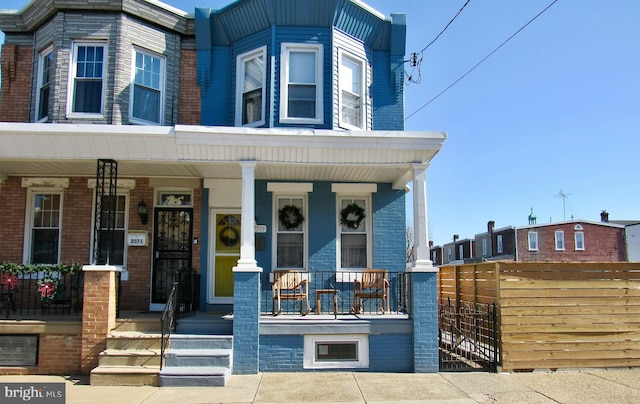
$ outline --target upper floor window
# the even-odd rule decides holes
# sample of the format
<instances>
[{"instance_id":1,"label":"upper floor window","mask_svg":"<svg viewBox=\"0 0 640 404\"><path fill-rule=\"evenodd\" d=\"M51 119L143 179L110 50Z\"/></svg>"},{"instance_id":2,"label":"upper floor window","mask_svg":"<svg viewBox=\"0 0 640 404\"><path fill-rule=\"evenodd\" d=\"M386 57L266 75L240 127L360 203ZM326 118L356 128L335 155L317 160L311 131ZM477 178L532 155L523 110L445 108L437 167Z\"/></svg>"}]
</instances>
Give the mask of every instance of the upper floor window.
<instances>
[{"instance_id":1,"label":"upper floor window","mask_svg":"<svg viewBox=\"0 0 640 404\"><path fill-rule=\"evenodd\" d=\"M482 254L483 256L487 256L488 254L488 241L485 237L485 239L482 239Z\"/></svg>"},{"instance_id":2,"label":"upper floor window","mask_svg":"<svg viewBox=\"0 0 640 404\"><path fill-rule=\"evenodd\" d=\"M340 125L349 128L364 129L364 106L365 80L364 75L365 69L365 65L363 60L352 57L341 51L340 56L339 79L340 94L339 98L340 120Z\"/></svg>"},{"instance_id":3,"label":"upper floor window","mask_svg":"<svg viewBox=\"0 0 640 404\"><path fill-rule=\"evenodd\" d=\"M452 260L452 251L451 247L448 247L447 250L447 262L451 262Z\"/></svg>"},{"instance_id":4,"label":"upper floor window","mask_svg":"<svg viewBox=\"0 0 640 404\"><path fill-rule=\"evenodd\" d=\"M280 122L284 123L317 124L323 123L322 70L322 59L323 45L283 43L281 54L281 89L280 112Z\"/></svg>"},{"instance_id":5,"label":"upper floor window","mask_svg":"<svg viewBox=\"0 0 640 404\"><path fill-rule=\"evenodd\" d=\"M503 253L503 237L502 235L498 235L496 236L497 242L497 253Z\"/></svg>"},{"instance_id":6,"label":"upper floor window","mask_svg":"<svg viewBox=\"0 0 640 404\"><path fill-rule=\"evenodd\" d=\"M266 70L265 66L266 52L266 47L261 48L238 56L236 70L236 115L235 122L236 126L262 126L265 122L266 98Z\"/></svg>"},{"instance_id":7,"label":"upper floor window","mask_svg":"<svg viewBox=\"0 0 640 404\"><path fill-rule=\"evenodd\" d=\"M576 232L575 235L575 249L578 250L583 250L585 249L584 238L584 233L582 232Z\"/></svg>"},{"instance_id":8,"label":"upper floor window","mask_svg":"<svg viewBox=\"0 0 640 404\"><path fill-rule=\"evenodd\" d=\"M365 269L370 267L369 251L370 235L368 220L370 215L369 210L369 197L358 196L360 197L345 197L339 198L339 206L338 219L339 223L340 261L340 269Z\"/></svg>"},{"instance_id":9,"label":"upper floor window","mask_svg":"<svg viewBox=\"0 0 640 404\"><path fill-rule=\"evenodd\" d=\"M528 235L528 249L532 251L534 251L538 250L538 236L537 232L529 232Z\"/></svg>"},{"instance_id":10,"label":"upper floor window","mask_svg":"<svg viewBox=\"0 0 640 404\"><path fill-rule=\"evenodd\" d=\"M26 237L26 248L28 252L27 261L32 264L46 264L57 265L59 262L59 257L62 222L62 193L45 191L41 192L35 191L29 193L29 205L26 213L30 216L27 221L29 228Z\"/></svg>"},{"instance_id":11,"label":"upper floor window","mask_svg":"<svg viewBox=\"0 0 640 404\"><path fill-rule=\"evenodd\" d=\"M53 52L52 48L49 48L39 55L37 84L38 88L35 112L36 110L36 122L44 121L48 118L50 89L53 78Z\"/></svg>"},{"instance_id":12,"label":"upper floor window","mask_svg":"<svg viewBox=\"0 0 640 404\"><path fill-rule=\"evenodd\" d=\"M131 121L149 124L162 124L162 114L164 103L163 95L164 81L164 68L165 62L164 58L158 56L150 53L139 50L134 50L133 80L132 85L130 108L130 113Z\"/></svg>"},{"instance_id":13,"label":"upper floor window","mask_svg":"<svg viewBox=\"0 0 640 404\"><path fill-rule=\"evenodd\" d=\"M459 259L464 259L464 247L463 245L459 245L458 248Z\"/></svg>"},{"instance_id":14,"label":"upper floor window","mask_svg":"<svg viewBox=\"0 0 640 404\"><path fill-rule=\"evenodd\" d=\"M71 86L71 114L102 114L103 108L103 104L105 61L105 45L92 43L80 43L74 44L72 64Z\"/></svg>"},{"instance_id":15,"label":"upper floor window","mask_svg":"<svg viewBox=\"0 0 640 404\"><path fill-rule=\"evenodd\" d=\"M563 250L565 249L564 238L564 231L555 231L555 249L558 250Z\"/></svg>"}]
</instances>

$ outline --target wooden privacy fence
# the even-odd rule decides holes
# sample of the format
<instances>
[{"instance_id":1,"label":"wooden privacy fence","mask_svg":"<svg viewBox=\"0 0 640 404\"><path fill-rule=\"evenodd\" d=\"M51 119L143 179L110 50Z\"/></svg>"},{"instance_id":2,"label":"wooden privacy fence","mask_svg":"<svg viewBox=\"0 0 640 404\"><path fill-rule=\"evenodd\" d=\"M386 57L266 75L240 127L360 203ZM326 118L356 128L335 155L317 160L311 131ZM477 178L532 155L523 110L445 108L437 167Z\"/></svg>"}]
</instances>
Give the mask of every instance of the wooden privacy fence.
<instances>
[{"instance_id":1,"label":"wooden privacy fence","mask_svg":"<svg viewBox=\"0 0 640 404\"><path fill-rule=\"evenodd\" d=\"M456 302L496 303L498 309L499 335L502 369L506 371L537 369L630 367L640 366L640 263L539 263L493 262L488 263L441 267L439 275L439 297L441 302L450 299Z\"/></svg>"}]
</instances>

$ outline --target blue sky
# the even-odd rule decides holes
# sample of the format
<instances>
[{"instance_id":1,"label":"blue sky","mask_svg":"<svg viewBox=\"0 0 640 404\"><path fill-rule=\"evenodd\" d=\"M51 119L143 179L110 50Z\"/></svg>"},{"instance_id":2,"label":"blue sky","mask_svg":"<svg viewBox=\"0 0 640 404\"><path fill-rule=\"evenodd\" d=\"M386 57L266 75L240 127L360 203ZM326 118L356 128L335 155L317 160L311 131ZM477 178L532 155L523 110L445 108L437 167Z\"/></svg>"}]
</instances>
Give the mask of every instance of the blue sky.
<instances>
[{"instance_id":1,"label":"blue sky","mask_svg":"<svg viewBox=\"0 0 640 404\"><path fill-rule=\"evenodd\" d=\"M488 220L495 220L496 228L525 225L532 206L539 223L576 219L598 221L600 210L608 210L611 219L640 220L640 170L635 159L640 157L640 2L636 0L560 0L462 80L424 108L413 114L435 96L461 77L553 1L472 0L441 37L423 53L420 84L412 83L406 87L406 116L406 131L447 131L448 139L428 170L428 200L430 236L436 244L447 243L455 233L463 239L485 231ZM467 0L367 0L368 4L382 13L403 12L407 14L407 55L422 50L432 41L464 4ZM196 6L219 9L232 1L166 0L168 4L191 13ZM1 8L22 8L27 0L2 0ZM566 194L564 210L560 190Z\"/></svg>"}]
</instances>

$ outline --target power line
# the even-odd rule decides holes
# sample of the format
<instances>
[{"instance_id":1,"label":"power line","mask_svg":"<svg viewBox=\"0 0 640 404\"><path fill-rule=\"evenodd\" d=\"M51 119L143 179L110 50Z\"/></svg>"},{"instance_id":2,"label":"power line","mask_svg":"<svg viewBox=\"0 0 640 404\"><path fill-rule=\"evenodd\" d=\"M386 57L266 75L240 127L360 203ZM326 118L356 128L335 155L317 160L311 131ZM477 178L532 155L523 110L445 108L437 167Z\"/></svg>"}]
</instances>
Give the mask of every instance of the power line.
<instances>
[{"instance_id":1,"label":"power line","mask_svg":"<svg viewBox=\"0 0 640 404\"><path fill-rule=\"evenodd\" d=\"M421 82L421 64L424 56L424 52L434 43L439 39L442 34L446 31L453 22L461 13L471 0L467 0L465 3L458 11L455 15L446 25L437 36L420 51L420 55L418 59L418 52L411 53L411 57L409 60L405 60L412 68L411 73L405 73L407 77L407 84L413 83L417 84ZM414 74L417 70L417 78L414 78Z\"/></svg>"},{"instance_id":2,"label":"power line","mask_svg":"<svg viewBox=\"0 0 640 404\"><path fill-rule=\"evenodd\" d=\"M495 53L500 49L507 43L518 34L555 4L559 0L554 0L546 7L503 42L491 52L460 77L431 99L411 114L405 118L405 121L410 118L429 105L467 76L488 59Z\"/></svg>"}]
</instances>

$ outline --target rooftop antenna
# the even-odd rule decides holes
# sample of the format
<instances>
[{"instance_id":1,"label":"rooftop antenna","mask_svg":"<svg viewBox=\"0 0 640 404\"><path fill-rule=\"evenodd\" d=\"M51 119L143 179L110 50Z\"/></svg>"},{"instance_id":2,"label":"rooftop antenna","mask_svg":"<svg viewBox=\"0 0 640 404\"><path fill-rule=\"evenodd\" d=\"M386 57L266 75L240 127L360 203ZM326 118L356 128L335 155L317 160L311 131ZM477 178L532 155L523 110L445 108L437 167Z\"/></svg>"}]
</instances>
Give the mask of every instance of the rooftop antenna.
<instances>
[{"instance_id":1,"label":"rooftop antenna","mask_svg":"<svg viewBox=\"0 0 640 404\"><path fill-rule=\"evenodd\" d=\"M569 196L571 194L566 193L561 189L559 192L556 196L562 198L563 202L563 221L566 221L566 200Z\"/></svg>"}]
</instances>

